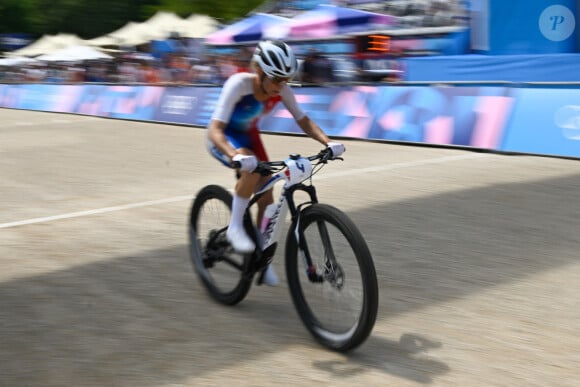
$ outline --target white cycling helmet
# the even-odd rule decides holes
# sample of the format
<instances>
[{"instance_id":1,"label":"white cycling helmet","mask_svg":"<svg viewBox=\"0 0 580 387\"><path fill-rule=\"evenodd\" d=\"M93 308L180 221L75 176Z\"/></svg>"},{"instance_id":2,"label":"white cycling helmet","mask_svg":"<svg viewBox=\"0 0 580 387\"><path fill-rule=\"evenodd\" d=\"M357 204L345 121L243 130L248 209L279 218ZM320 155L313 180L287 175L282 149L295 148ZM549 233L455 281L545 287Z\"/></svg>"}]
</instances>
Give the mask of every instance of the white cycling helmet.
<instances>
[{"instance_id":1,"label":"white cycling helmet","mask_svg":"<svg viewBox=\"0 0 580 387\"><path fill-rule=\"evenodd\" d=\"M296 72L298 68L297 60L291 48L285 43L281 41L264 41L259 43L254 52L253 59L260 67L265 74L269 77L274 77L291 78Z\"/></svg>"}]
</instances>

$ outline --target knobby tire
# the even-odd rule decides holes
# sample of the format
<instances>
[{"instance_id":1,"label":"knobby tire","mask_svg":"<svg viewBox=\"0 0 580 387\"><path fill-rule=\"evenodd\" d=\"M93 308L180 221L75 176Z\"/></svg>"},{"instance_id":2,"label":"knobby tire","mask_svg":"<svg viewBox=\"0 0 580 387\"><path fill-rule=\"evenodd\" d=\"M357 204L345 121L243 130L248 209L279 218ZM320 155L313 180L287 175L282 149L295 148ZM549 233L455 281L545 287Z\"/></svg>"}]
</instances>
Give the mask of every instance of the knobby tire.
<instances>
[{"instance_id":1,"label":"knobby tire","mask_svg":"<svg viewBox=\"0 0 580 387\"><path fill-rule=\"evenodd\" d=\"M317 317L317 310L313 310L308 301L309 295L303 288L300 281L305 281L306 272L299 269L304 267L295 235L296 222L293 223L289 230L286 245L286 272L289 289L296 309L305 326L318 342L328 348L341 352L352 350L362 344L370 334L374 326L378 309L378 286L375 268L370 251L362 235L356 226L345 213L334 207L323 204L314 204L302 210L299 219L299 232L302 238L307 227L317 227L317 222L323 222L336 228L348 242L348 245L356 259L362 282L362 307L357 321L347 333L335 334L321 323ZM346 282L350 278L346 277Z\"/></svg>"},{"instance_id":2,"label":"knobby tire","mask_svg":"<svg viewBox=\"0 0 580 387\"><path fill-rule=\"evenodd\" d=\"M252 282L252 275L246 275L243 271L250 257L249 255L245 256L240 264L242 270L237 274L238 278L233 278L235 285L231 290L224 290L219 287L212 276L210 270L204 262L204 252L207 246L202 244L201 238L205 238L207 235L198 235L203 216L211 216L211 214L203 214L204 206L215 203L221 205L228 210L227 214L228 220L231 215L232 199L232 195L223 187L216 185L210 185L203 188L197 195L193 202L190 214L189 225L190 255L194 268L207 291L214 300L226 305L233 305L237 304L243 300L249 292ZM228 254L233 258L233 252L223 254L226 259ZM225 258L223 262L216 262L216 264L225 265Z\"/></svg>"}]
</instances>

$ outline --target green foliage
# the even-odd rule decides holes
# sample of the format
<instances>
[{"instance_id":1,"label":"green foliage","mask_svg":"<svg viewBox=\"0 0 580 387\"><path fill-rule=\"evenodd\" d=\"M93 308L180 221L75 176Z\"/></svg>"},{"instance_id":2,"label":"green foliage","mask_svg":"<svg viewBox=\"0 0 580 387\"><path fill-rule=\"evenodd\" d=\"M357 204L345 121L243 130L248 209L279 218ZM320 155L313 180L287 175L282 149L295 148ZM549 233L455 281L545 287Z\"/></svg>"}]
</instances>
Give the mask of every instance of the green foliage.
<instances>
[{"instance_id":1,"label":"green foliage","mask_svg":"<svg viewBox=\"0 0 580 387\"><path fill-rule=\"evenodd\" d=\"M217 0L213 1L209 0L197 0L192 2L195 6L194 12L196 13L209 15L215 18L225 21L231 21L242 17L265 2L264 0L239 0L235 1L227 0Z\"/></svg>"},{"instance_id":2,"label":"green foliage","mask_svg":"<svg viewBox=\"0 0 580 387\"><path fill-rule=\"evenodd\" d=\"M9 32L27 32L31 31L31 19L33 12L33 1L29 0L2 0L0 3L0 33Z\"/></svg>"},{"instance_id":3,"label":"green foliage","mask_svg":"<svg viewBox=\"0 0 580 387\"><path fill-rule=\"evenodd\" d=\"M185 18L193 13L209 15L225 22L240 18L263 3L265 0L97 0L0 0L0 33L13 32L25 32L40 36L45 34L68 33L76 34L83 38L88 39L103 35L121 27L130 21L140 22L145 20L160 10L173 12Z\"/></svg>"}]
</instances>

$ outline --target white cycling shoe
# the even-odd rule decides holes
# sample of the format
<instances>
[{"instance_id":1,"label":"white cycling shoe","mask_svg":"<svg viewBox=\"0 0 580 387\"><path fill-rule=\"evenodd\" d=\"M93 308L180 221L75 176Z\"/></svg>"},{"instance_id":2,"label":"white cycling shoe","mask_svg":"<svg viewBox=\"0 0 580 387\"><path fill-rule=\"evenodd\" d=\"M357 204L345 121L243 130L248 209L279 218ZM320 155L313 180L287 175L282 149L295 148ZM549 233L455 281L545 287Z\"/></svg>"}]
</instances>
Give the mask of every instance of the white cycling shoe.
<instances>
[{"instance_id":1,"label":"white cycling shoe","mask_svg":"<svg viewBox=\"0 0 580 387\"><path fill-rule=\"evenodd\" d=\"M262 283L267 285L270 286L277 286L279 283L279 279L272 264L269 264L264 273L263 280L262 278Z\"/></svg>"},{"instance_id":2,"label":"white cycling shoe","mask_svg":"<svg viewBox=\"0 0 580 387\"><path fill-rule=\"evenodd\" d=\"M230 243L235 251L239 253L252 253L255 249L255 245L253 241L249 238L244 230L240 228L236 228L228 227L226 234L227 239Z\"/></svg>"}]
</instances>

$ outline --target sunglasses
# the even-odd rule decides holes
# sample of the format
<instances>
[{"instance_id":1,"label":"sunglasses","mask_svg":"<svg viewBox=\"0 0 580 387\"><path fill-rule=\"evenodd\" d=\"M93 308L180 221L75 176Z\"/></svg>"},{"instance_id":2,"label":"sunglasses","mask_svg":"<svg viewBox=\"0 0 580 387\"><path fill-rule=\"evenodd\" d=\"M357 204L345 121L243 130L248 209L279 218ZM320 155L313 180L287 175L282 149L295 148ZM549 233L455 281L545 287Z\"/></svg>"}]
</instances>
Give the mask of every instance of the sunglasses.
<instances>
[{"instance_id":1,"label":"sunglasses","mask_svg":"<svg viewBox=\"0 0 580 387\"><path fill-rule=\"evenodd\" d=\"M277 85L281 83L287 83L291 80L290 79L289 77L280 77L274 76L276 77L268 77L272 83Z\"/></svg>"}]
</instances>

